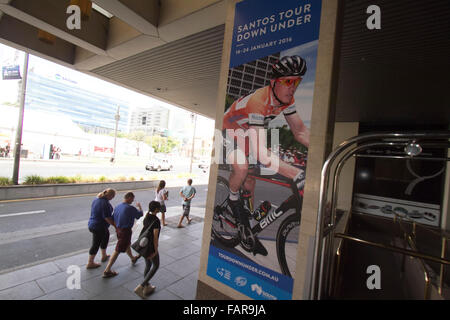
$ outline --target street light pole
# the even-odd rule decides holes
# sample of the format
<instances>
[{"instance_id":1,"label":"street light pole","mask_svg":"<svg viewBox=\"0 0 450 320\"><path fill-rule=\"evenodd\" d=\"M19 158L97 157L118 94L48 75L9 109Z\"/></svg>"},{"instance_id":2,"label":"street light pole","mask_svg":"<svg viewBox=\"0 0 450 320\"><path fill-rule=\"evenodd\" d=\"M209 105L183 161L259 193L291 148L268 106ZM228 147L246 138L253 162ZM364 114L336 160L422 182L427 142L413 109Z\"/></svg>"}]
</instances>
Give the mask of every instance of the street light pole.
<instances>
[{"instance_id":1,"label":"street light pole","mask_svg":"<svg viewBox=\"0 0 450 320\"><path fill-rule=\"evenodd\" d=\"M23 128L24 112L25 103L26 95L26 90L28 71L29 54L25 53L24 65L24 69L21 87L20 96L20 103L19 116L14 149L14 161L13 176L12 181L14 185L18 185L19 174L20 160L21 149Z\"/></svg>"},{"instance_id":2,"label":"street light pole","mask_svg":"<svg viewBox=\"0 0 450 320\"><path fill-rule=\"evenodd\" d=\"M113 156L111 160L111 162L114 162L116 157L116 152L117 138L118 126L120 119L120 104L119 106L118 104L117 109L115 116L115 122L116 120L115 127L115 134L114 143Z\"/></svg>"},{"instance_id":3,"label":"street light pole","mask_svg":"<svg viewBox=\"0 0 450 320\"><path fill-rule=\"evenodd\" d=\"M194 127L192 143L191 161L190 162L190 174L192 174L193 161L194 153L195 140L196 124L197 117L196 116L193 112L191 115L192 119L194 122Z\"/></svg>"}]
</instances>

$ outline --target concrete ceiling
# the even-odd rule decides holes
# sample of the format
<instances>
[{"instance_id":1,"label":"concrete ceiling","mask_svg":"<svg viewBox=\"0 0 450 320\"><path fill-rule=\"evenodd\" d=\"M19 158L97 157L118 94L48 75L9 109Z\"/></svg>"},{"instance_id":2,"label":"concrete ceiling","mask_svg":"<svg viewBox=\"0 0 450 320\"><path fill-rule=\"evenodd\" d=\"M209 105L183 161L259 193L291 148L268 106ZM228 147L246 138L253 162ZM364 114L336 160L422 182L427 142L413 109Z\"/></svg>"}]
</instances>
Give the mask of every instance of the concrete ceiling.
<instances>
[{"instance_id":1,"label":"concrete ceiling","mask_svg":"<svg viewBox=\"0 0 450 320\"><path fill-rule=\"evenodd\" d=\"M168 101L175 101L179 104L198 111L211 117L215 116L217 94L222 52L224 25L216 27L170 43L95 69L90 71L105 79L109 79L155 96L161 97Z\"/></svg>"}]
</instances>

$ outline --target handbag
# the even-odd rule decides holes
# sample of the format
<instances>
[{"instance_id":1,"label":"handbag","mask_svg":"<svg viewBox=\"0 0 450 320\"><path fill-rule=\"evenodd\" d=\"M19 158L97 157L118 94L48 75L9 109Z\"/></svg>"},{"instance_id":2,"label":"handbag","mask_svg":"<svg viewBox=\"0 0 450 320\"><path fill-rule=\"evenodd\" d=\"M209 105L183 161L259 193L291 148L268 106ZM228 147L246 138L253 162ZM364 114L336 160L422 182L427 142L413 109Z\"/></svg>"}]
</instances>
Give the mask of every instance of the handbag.
<instances>
[{"instance_id":1,"label":"handbag","mask_svg":"<svg viewBox=\"0 0 450 320\"><path fill-rule=\"evenodd\" d=\"M150 254L151 250L150 245L154 244L153 243L153 239L151 234L149 235L151 229L156 220L154 220L150 225L139 237L131 246L134 250L140 254L141 256L146 257Z\"/></svg>"}]
</instances>

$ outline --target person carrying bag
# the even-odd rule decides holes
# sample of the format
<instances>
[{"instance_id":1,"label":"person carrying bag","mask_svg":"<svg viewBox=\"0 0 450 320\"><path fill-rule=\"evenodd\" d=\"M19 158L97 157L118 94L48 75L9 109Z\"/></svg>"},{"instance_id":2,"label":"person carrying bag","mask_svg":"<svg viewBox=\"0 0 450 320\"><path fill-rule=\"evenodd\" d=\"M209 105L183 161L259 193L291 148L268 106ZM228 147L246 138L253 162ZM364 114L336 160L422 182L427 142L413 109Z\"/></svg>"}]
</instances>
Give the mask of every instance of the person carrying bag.
<instances>
[{"instance_id":1,"label":"person carrying bag","mask_svg":"<svg viewBox=\"0 0 450 320\"><path fill-rule=\"evenodd\" d=\"M153 227L154 223L155 225L156 220L154 220L147 228L143 228L141 233L137 240L132 244L132 248L138 253L139 253L139 257L146 257L150 255L152 250L153 242L153 233L152 235Z\"/></svg>"},{"instance_id":2,"label":"person carrying bag","mask_svg":"<svg viewBox=\"0 0 450 320\"><path fill-rule=\"evenodd\" d=\"M144 273L144 281L135 288L134 292L143 299L155 290L155 286L152 286L149 282L158 269L160 265L158 248L159 236L161 228L161 223L159 219L156 215L161 209L161 204L156 201L151 201L149 205L149 210L144 218L143 227L137 241L133 242L132 248L138 252L140 257L141 256L145 258L146 266Z\"/></svg>"}]
</instances>

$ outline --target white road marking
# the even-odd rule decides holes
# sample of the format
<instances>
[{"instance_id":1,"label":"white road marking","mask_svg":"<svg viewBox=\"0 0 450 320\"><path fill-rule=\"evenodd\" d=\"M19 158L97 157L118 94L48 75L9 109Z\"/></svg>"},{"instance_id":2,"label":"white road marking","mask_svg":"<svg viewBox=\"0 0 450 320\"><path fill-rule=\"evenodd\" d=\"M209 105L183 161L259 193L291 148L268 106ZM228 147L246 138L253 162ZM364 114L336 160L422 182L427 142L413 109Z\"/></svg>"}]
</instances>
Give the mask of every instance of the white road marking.
<instances>
[{"instance_id":1,"label":"white road marking","mask_svg":"<svg viewBox=\"0 0 450 320\"><path fill-rule=\"evenodd\" d=\"M17 216L26 215L38 214L42 214L46 212L45 210L38 210L40 211L35 211L25 212L9 214L0 215L0 218L7 217Z\"/></svg>"}]
</instances>

